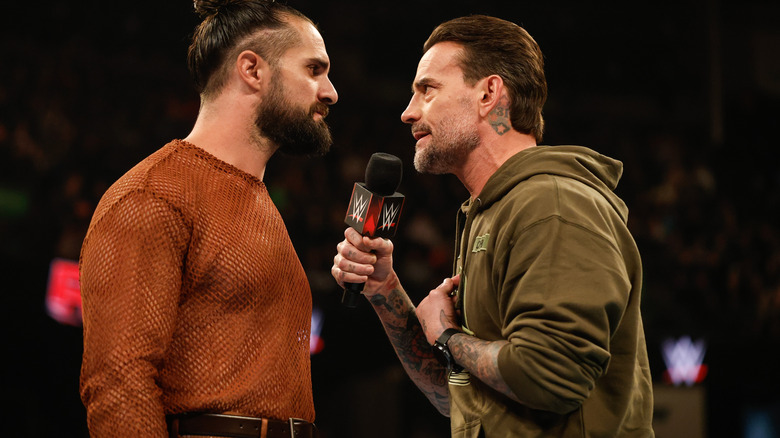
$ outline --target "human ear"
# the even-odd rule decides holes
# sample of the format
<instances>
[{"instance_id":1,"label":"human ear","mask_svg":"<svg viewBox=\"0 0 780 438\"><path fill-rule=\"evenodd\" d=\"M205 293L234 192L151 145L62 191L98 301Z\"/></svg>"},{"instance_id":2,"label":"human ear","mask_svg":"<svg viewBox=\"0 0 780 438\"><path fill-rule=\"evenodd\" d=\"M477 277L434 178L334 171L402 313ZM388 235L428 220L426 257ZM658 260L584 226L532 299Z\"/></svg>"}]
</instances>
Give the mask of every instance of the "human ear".
<instances>
[{"instance_id":1,"label":"human ear","mask_svg":"<svg viewBox=\"0 0 780 438\"><path fill-rule=\"evenodd\" d=\"M480 115L485 118L495 107L501 103L502 97L505 93L505 89L502 78L497 75L491 75L479 81L478 86L478 90L480 94L479 105Z\"/></svg>"},{"instance_id":2,"label":"human ear","mask_svg":"<svg viewBox=\"0 0 780 438\"><path fill-rule=\"evenodd\" d=\"M267 73L269 67L266 61L256 53L250 50L245 50L238 55L236 61L236 71L239 78L248 86L259 91L262 89L262 84L264 77Z\"/></svg>"}]
</instances>

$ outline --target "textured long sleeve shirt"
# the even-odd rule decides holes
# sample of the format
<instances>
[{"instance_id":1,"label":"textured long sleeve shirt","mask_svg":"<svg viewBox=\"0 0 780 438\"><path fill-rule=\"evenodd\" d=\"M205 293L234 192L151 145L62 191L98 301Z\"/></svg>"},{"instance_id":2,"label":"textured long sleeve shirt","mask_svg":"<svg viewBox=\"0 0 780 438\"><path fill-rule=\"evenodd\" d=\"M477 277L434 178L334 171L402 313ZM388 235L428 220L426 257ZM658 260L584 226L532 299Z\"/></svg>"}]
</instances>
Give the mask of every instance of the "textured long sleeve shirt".
<instances>
[{"instance_id":1,"label":"textured long sleeve shirt","mask_svg":"<svg viewBox=\"0 0 780 438\"><path fill-rule=\"evenodd\" d=\"M284 224L262 181L216 158L193 145L179 140L169 143L130 170L105 193L96 210L82 248L80 263L84 318L84 351L81 376L81 397L87 409L89 429L92 437L167 437L165 415L193 411L224 412L281 419L293 417L314 421L309 352L310 323L312 302L309 285Z\"/></svg>"}]
</instances>

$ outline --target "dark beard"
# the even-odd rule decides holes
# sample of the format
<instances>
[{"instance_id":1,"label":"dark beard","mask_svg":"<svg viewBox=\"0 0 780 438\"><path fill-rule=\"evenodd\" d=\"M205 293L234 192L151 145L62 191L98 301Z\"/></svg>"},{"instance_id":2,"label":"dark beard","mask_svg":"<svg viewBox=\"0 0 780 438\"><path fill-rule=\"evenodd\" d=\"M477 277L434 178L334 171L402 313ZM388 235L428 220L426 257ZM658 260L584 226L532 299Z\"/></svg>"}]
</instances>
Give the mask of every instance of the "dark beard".
<instances>
[{"instance_id":1,"label":"dark beard","mask_svg":"<svg viewBox=\"0 0 780 438\"><path fill-rule=\"evenodd\" d=\"M268 94L259 107L256 123L261 134L277 145L283 154L298 156L321 156L328 152L332 143L332 138L330 130L324 120L316 121L313 118L315 111L327 116L328 106L320 102L311 106L308 110L296 107L289 103L285 97L284 89L280 82L275 82Z\"/></svg>"}]
</instances>

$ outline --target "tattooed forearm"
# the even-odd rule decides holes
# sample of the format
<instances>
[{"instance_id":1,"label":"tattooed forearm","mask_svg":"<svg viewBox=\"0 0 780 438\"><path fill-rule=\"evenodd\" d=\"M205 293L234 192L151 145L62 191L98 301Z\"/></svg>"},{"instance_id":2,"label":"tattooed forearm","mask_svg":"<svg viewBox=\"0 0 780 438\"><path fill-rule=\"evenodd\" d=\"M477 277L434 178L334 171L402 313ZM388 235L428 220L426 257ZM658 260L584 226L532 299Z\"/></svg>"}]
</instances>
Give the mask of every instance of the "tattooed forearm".
<instances>
[{"instance_id":1,"label":"tattooed forearm","mask_svg":"<svg viewBox=\"0 0 780 438\"><path fill-rule=\"evenodd\" d=\"M421 326L416 316L413 311L409 310L406 316L406 322L404 326L385 323L385 328L389 338L395 349L399 358L404 366L415 371L420 371L426 361L430 361L435 359L430 346L426 340Z\"/></svg>"},{"instance_id":2,"label":"tattooed forearm","mask_svg":"<svg viewBox=\"0 0 780 438\"><path fill-rule=\"evenodd\" d=\"M472 376L477 378L494 389L506 395L514 400L519 401L517 397L514 393L508 386L499 371L497 362L498 354L502 347L508 343L508 341L497 341L491 342L482 340L475 337L464 334L456 334L451 337L448 345L457 363L462 366L470 372Z\"/></svg>"},{"instance_id":3,"label":"tattooed forearm","mask_svg":"<svg viewBox=\"0 0 780 438\"><path fill-rule=\"evenodd\" d=\"M417 386L443 415L449 415L449 399L446 375L446 370L437 362L430 345L427 341L421 325L415 313L415 309L405 292L394 288L387 296L375 295L369 298L381 320L390 341L407 373Z\"/></svg>"},{"instance_id":4,"label":"tattooed forearm","mask_svg":"<svg viewBox=\"0 0 780 438\"><path fill-rule=\"evenodd\" d=\"M404 314L411 309L413 312L413 308L410 303L405 302L404 296L398 289L394 289L386 296L379 294L373 295L368 299L375 308L380 307L391 314L396 319L403 319L407 316Z\"/></svg>"},{"instance_id":5,"label":"tattooed forearm","mask_svg":"<svg viewBox=\"0 0 780 438\"><path fill-rule=\"evenodd\" d=\"M380 294L376 294L369 297L369 301L373 306L378 307L383 307L390 308L386 305L387 301L386 297Z\"/></svg>"},{"instance_id":6,"label":"tattooed forearm","mask_svg":"<svg viewBox=\"0 0 780 438\"><path fill-rule=\"evenodd\" d=\"M444 387L448 384L447 379L447 374L441 365L437 362L429 361L427 363L425 373L431 377L430 382L435 386L440 387Z\"/></svg>"}]
</instances>

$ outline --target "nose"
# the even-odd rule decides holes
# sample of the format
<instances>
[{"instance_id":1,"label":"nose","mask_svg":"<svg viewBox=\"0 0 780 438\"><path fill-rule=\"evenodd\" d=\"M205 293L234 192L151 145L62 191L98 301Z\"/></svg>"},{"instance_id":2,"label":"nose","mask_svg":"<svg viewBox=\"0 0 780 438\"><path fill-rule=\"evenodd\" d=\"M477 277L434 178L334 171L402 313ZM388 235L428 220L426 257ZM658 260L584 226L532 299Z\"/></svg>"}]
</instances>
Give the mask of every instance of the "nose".
<instances>
[{"instance_id":1,"label":"nose","mask_svg":"<svg viewBox=\"0 0 780 438\"><path fill-rule=\"evenodd\" d=\"M415 95L411 99L406 109L402 112L401 117L402 122L409 124L413 124L420 119L420 113L419 106L416 102Z\"/></svg>"},{"instance_id":2,"label":"nose","mask_svg":"<svg viewBox=\"0 0 780 438\"><path fill-rule=\"evenodd\" d=\"M320 101L328 105L335 104L338 100L338 94L334 86L328 77L324 77L324 84L322 84L320 88L318 97Z\"/></svg>"}]
</instances>

